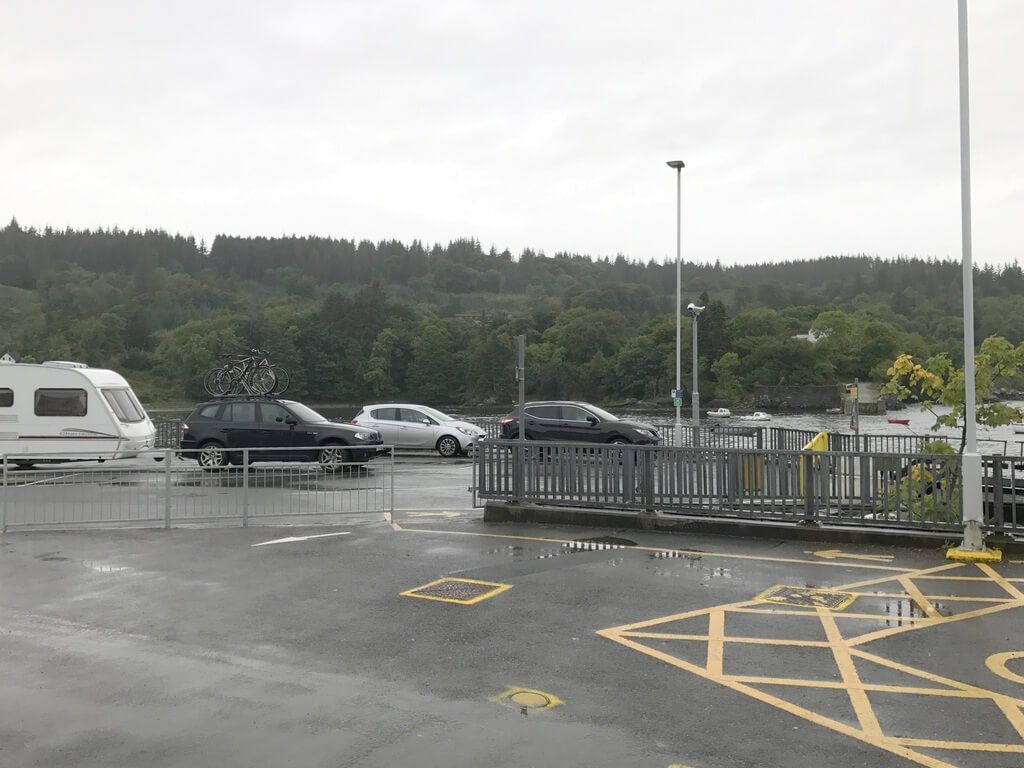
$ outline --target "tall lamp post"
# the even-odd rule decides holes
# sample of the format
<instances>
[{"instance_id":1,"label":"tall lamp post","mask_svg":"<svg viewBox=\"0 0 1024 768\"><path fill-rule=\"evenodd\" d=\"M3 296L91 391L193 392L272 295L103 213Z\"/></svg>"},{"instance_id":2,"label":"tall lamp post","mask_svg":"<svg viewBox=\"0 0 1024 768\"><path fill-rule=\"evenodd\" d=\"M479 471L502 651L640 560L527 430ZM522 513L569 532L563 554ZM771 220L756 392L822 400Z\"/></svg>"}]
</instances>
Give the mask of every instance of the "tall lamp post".
<instances>
[{"instance_id":1,"label":"tall lamp post","mask_svg":"<svg viewBox=\"0 0 1024 768\"><path fill-rule=\"evenodd\" d=\"M969 87L967 17L967 0L958 0L958 33L961 213L964 359L966 444L962 456L962 505L964 528L963 540L958 552L972 553L976 556L985 550L982 528L982 495L981 488L982 462L977 450L976 427L975 356L973 318L973 282L970 171L969 96ZM958 554L954 549L948 553L954 557Z\"/></svg>"},{"instance_id":2,"label":"tall lamp post","mask_svg":"<svg viewBox=\"0 0 1024 768\"><path fill-rule=\"evenodd\" d=\"M694 428L699 428L700 420L700 400L698 388L698 317L705 308L691 303L687 307L688 312L692 317L692 393L691 397L692 407L692 420ZM695 429L695 444L696 437L699 433L699 429Z\"/></svg>"},{"instance_id":3,"label":"tall lamp post","mask_svg":"<svg viewBox=\"0 0 1024 768\"><path fill-rule=\"evenodd\" d=\"M677 200L676 295L676 368L675 389L673 393L675 408L674 445L678 447L682 444L681 405L681 266L681 170L686 166L682 160L667 161L667 165L677 171Z\"/></svg>"}]
</instances>

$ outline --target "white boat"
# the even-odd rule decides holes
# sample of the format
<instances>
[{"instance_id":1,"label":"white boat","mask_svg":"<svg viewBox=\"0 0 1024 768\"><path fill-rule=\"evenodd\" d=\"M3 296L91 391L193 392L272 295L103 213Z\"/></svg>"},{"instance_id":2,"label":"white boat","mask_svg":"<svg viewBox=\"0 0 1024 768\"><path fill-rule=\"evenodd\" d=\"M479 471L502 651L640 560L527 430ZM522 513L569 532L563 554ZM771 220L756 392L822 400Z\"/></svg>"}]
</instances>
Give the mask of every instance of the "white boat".
<instances>
[{"instance_id":1,"label":"white boat","mask_svg":"<svg viewBox=\"0 0 1024 768\"><path fill-rule=\"evenodd\" d=\"M732 415L730 410L726 408L719 408L715 410L709 410L706 415L710 418L731 418Z\"/></svg>"},{"instance_id":2,"label":"white boat","mask_svg":"<svg viewBox=\"0 0 1024 768\"><path fill-rule=\"evenodd\" d=\"M744 415L739 417L741 421L765 422L771 420L771 416L766 413L758 411L748 415Z\"/></svg>"},{"instance_id":3,"label":"white boat","mask_svg":"<svg viewBox=\"0 0 1024 768\"><path fill-rule=\"evenodd\" d=\"M1015 433L1020 434L1024 434L1024 423L1016 423L1012 425Z\"/></svg>"}]
</instances>

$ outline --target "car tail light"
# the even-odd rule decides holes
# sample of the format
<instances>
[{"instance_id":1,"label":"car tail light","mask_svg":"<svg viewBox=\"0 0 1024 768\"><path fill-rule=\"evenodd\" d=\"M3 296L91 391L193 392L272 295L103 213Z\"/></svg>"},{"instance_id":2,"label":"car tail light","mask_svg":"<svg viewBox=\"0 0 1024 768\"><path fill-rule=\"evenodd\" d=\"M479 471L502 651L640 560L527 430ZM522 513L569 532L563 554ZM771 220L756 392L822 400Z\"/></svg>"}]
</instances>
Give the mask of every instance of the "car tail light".
<instances>
[{"instance_id":1,"label":"car tail light","mask_svg":"<svg viewBox=\"0 0 1024 768\"><path fill-rule=\"evenodd\" d=\"M512 416L506 416L499 421L500 425L504 425L515 422L516 418Z\"/></svg>"},{"instance_id":2,"label":"car tail light","mask_svg":"<svg viewBox=\"0 0 1024 768\"><path fill-rule=\"evenodd\" d=\"M180 430L180 439L184 439L187 435L189 431L189 427L186 423L182 423Z\"/></svg>"}]
</instances>

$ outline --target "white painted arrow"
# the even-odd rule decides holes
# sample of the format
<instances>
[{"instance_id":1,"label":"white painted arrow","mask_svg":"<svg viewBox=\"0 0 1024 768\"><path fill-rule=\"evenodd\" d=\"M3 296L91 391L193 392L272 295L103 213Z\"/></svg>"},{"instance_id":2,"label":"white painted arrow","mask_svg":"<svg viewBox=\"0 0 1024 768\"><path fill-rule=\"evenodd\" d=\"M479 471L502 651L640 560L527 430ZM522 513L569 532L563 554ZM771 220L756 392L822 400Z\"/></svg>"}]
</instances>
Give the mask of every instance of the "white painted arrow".
<instances>
[{"instance_id":1,"label":"white painted arrow","mask_svg":"<svg viewBox=\"0 0 1024 768\"><path fill-rule=\"evenodd\" d=\"M272 544L296 542L328 537L332 537L345 535L349 535L351 532L336 532L330 533L298 537L289 537L252 544L251 547L258 547Z\"/></svg>"}]
</instances>

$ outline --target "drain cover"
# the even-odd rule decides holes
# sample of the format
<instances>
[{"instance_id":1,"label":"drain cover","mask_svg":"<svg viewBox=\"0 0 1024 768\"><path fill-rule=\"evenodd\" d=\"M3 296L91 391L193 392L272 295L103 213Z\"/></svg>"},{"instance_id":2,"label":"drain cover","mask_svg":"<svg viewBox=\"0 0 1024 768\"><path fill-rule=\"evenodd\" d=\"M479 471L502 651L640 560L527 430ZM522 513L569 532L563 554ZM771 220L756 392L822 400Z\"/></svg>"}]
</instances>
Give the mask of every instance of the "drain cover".
<instances>
[{"instance_id":1,"label":"drain cover","mask_svg":"<svg viewBox=\"0 0 1024 768\"><path fill-rule=\"evenodd\" d=\"M760 601L799 607L817 608L822 607L838 611L846 608L856 600L856 594L848 592L781 585L776 585L758 595L756 599Z\"/></svg>"},{"instance_id":2,"label":"drain cover","mask_svg":"<svg viewBox=\"0 0 1024 768\"><path fill-rule=\"evenodd\" d=\"M500 703L509 703L518 707L524 712L529 709L549 709L564 704L562 700L553 694L534 689L515 687L508 687L502 694L490 700Z\"/></svg>"},{"instance_id":3,"label":"drain cover","mask_svg":"<svg viewBox=\"0 0 1024 768\"><path fill-rule=\"evenodd\" d=\"M468 605L476 603L494 596L511 588L511 584L482 581L449 577L445 577L416 588L402 592L403 596Z\"/></svg>"},{"instance_id":4,"label":"drain cover","mask_svg":"<svg viewBox=\"0 0 1024 768\"><path fill-rule=\"evenodd\" d=\"M548 707L551 703L550 699L546 696L536 691L518 691L510 695L509 698L515 704L531 708L539 708Z\"/></svg>"}]
</instances>

